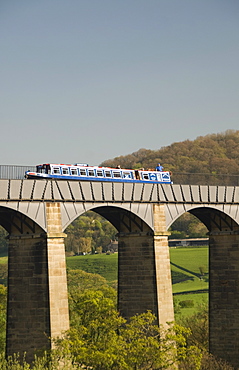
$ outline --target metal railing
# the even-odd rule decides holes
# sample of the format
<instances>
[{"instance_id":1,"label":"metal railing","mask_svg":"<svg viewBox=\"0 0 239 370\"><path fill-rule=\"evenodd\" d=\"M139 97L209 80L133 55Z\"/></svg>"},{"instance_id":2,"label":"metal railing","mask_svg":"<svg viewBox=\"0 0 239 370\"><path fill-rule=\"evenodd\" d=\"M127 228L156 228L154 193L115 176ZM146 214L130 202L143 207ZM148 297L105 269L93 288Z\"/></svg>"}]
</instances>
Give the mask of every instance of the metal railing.
<instances>
[{"instance_id":1,"label":"metal railing","mask_svg":"<svg viewBox=\"0 0 239 370\"><path fill-rule=\"evenodd\" d=\"M29 170L31 171L35 171L36 167L37 166L31 166L5 165L0 165L0 179L24 179L25 173L25 172Z\"/></svg>"},{"instance_id":2,"label":"metal railing","mask_svg":"<svg viewBox=\"0 0 239 370\"><path fill-rule=\"evenodd\" d=\"M173 173L171 177L172 180L174 184L189 185L204 185L225 186L239 186L239 175L223 174L219 174L197 173Z\"/></svg>"},{"instance_id":3,"label":"metal railing","mask_svg":"<svg viewBox=\"0 0 239 370\"><path fill-rule=\"evenodd\" d=\"M204 185L225 186L239 186L239 175L223 174L194 173L178 173L176 172L172 174L171 178L174 184L189 185ZM29 170L35 172L37 166L31 166L9 165L0 165L0 179L24 179L25 172Z\"/></svg>"}]
</instances>

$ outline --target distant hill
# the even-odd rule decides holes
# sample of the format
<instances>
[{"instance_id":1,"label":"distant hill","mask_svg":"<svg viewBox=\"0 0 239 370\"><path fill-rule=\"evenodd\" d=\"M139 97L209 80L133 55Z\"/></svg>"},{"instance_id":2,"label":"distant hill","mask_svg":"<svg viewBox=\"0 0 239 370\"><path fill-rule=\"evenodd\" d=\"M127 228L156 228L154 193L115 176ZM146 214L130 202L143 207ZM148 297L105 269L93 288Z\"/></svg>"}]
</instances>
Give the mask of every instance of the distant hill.
<instances>
[{"instance_id":1,"label":"distant hill","mask_svg":"<svg viewBox=\"0 0 239 370\"><path fill-rule=\"evenodd\" d=\"M113 167L119 165L123 168L131 168L135 169L144 168L155 168L156 164L160 163L164 166L164 170L172 171L173 174L182 173L187 173L191 174L200 173L216 176L223 174L235 175L239 175L239 130L228 130L223 133L201 136L192 141L188 140L171 144L158 150L140 149L138 151L128 155L118 157L104 161L101 165Z\"/></svg>"}]
</instances>

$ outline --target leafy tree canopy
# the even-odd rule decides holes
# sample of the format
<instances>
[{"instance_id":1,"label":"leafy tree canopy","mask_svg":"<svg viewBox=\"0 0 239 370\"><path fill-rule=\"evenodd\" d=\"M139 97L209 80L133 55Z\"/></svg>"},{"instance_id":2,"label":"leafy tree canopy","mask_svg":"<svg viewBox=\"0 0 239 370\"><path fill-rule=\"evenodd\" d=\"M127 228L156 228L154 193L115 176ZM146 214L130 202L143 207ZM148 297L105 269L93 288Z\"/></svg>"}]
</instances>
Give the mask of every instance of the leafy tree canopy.
<instances>
[{"instance_id":1,"label":"leafy tree canopy","mask_svg":"<svg viewBox=\"0 0 239 370\"><path fill-rule=\"evenodd\" d=\"M66 230L67 237L65 241L66 251L72 252L76 254L93 252L106 251L109 244L111 240L115 240L115 236L117 232L111 223L96 213L92 211L88 211L83 215L79 217L68 226Z\"/></svg>"},{"instance_id":2,"label":"leafy tree canopy","mask_svg":"<svg viewBox=\"0 0 239 370\"><path fill-rule=\"evenodd\" d=\"M163 165L165 170L169 170L173 172L194 173L206 173L210 174L215 173L220 174L224 173L229 174L239 174L239 131L232 130L228 130L223 133L201 136L192 141L188 140L173 143L170 145L157 150L143 149L139 149L138 151L128 155L116 157L105 161L100 165L105 166L115 167L119 165L123 168L131 168L135 169L143 167L144 168L154 168L159 161Z\"/></svg>"}]
</instances>

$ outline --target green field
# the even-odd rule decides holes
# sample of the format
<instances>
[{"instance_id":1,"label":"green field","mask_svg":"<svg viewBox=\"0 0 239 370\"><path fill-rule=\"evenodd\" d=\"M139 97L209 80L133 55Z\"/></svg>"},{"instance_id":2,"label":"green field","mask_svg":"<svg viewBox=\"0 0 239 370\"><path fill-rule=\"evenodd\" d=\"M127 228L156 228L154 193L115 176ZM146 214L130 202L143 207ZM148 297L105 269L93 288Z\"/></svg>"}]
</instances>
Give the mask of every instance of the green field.
<instances>
[{"instance_id":1,"label":"green field","mask_svg":"<svg viewBox=\"0 0 239 370\"><path fill-rule=\"evenodd\" d=\"M193 300L194 304L194 307L181 309L181 313L184 315L189 315L195 311L200 303L209 301L208 300L208 247L188 248L174 248L170 249L170 253L171 269L173 286L174 300L179 302L183 300ZM104 254L96 255L91 255L67 257L67 266L72 269L81 269L87 272L100 274L102 276L110 283L117 280L117 271L118 255L116 253L109 255ZM205 273L201 277L200 269Z\"/></svg>"},{"instance_id":2,"label":"green field","mask_svg":"<svg viewBox=\"0 0 239 370\"><path fill-rule=\"evenodd\" d=\"M171 269L173 286L174 300L178 301L187 300L194 300L194 307L197 307L202 301L207 302L208 298L208 247L191 248L187 247L185 248L171 248L170 253ZM116 253L110 255L102 254L67 257L66 259L67 267L71 269L80 269L90 273L96 273L102 276L111 284L117 280L118 268L118 254ZM0 260L0 277L6 274L5 269L7 257L1 257ZM196 308L185 308L181 310L186 314L190 314ZM201 277L200 269L205 273Z\"/></svg>"},{"instance_id":3,"label":"green field","mask_svg":"<svg viewBox=\"0 0 239 370\"><path fill-rule=\"evenodd\" d=\"M170 249L170 256L172 276L173 286L173 293L182 293L208 289L208 247L201 247L199 248L178 248ZM118 255L116 253L109 255L103 254L67 257L67 266L72 269L81 269L87 272L96 273L100 274L110 282L117 280L117 269ZM203 268L204 272L204 276L201 276L200 272L200 268Z\"/></svg>"},{"instance_id":4,"label":"green field","mask_svg":"<svg viewBox=\"0 0 239 370\"><path fill-rule=\"evenodd\" d=\"M66 261L67 263L67 267L71 269L80 269L90 273L96 273L102 276L110 283L117 280L118 268L118 253L109 255L105 254L87 255L83 256L79 256L67 257Z\"/></svg>"},{"instance_id":5,"label":"green field","mask_svg":"<svg viewBox=\"0 0 239 370\"><path fill-rule=\"evenodd\" d=\"M200 247L198 248L176 248L170 249L170 257L172 274L173 286L173 291L174 293L208 289L208 247ZM200 268L204 270L204 275L202 276L200 272Z\"/></svg>"}]
</instances>

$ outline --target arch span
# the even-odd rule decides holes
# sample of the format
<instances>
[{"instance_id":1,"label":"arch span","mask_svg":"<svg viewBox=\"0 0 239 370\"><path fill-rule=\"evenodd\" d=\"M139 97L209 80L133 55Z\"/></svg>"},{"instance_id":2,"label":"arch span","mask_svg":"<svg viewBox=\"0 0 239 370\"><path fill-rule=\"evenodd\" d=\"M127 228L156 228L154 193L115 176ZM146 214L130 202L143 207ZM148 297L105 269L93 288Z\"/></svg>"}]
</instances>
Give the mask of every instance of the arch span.
<instances>
[{"instance_id":1,"label":"arch span","mask_svg":"<svg viewBox=\"0 0 239 370\"><path fill-rule=\"evenodd\" d=\"M176 208L174 204L166 205L166 223L167 229L182 215L187 212L188 212L196 216L208 229L210 231L214 229L222 230L223 229L228 231L231 230L236 230L239 224L239 216L238 207L231 206L229 207L224 207L213 204L212 205L208 204L194 205L195 204L187 205L182 205Z\"/></svg>"},{"instance_id":2,"label":"arch span","mask_svg":"<svg viewBox=\"0 0 239 370\"><path fill-rule=\"evenodd\" d=\"M233 365L238 366L239 350L239 318L238 314L239 300L239 228L237 214L229 208L225 211L222 207L208 206L191 206L184 210L196 216L208 229L209 241L209 330L210 334L209 338L210 350L215 356L223 358ZM174 221L180 216L174 217Z\"/></svg>"},{"instance_id":3,"label":"arch span","mask_svg":"<svg viewBox=\"0 0 239 370\"><path fill-rule=\"evenodd\" d=\"M128 210L123 207L116 206L112 206L96 206L87 210L93 211L105 218L107 220L117 229L118 233L152 233L153 231L145 221L134 212ZM79 215L75 216L72 222L77 218L84 214L86 212L83 212Z\"/></svg>"},{"instance_id":4,"label":"arch span","mask_svg":"<svg viewBox=\"0 0 239 370\"><path fill-rule=\"evenodd\" d=\"M70 203L61 203L62 221L62 225L63 231L77 218L81 215L90 210L99 213L113 224L119 232L122 228L128 230L131 232L133 227L136 231L153 230L154 226L154 220L153 209L151 204L131 204L129 203L125 204L103 203L80 203L76 204ZM126 223L124 227L124 223Z\"/></svg>"},{"instance_id":5,"label":"arch span","mask_svg":"<svg viewBox=\"0 0 239 370\"><path fill-rule=\"evenodd\" d=\"M34 219L30 217L25 213L19 211L9 207L3 206L0 205L0 225L4 227L7 232L11 235L34 234L39 234L45 232L45 231Z\"/></svg>"},{"instance_id":6,"label":"arch span","mask_svg":"<svg viewBox=\"0 0 239 370\"><path fill-rule=\"evenodd\" d=\"M16 216L16 214L23 215L37 224L42 230L46 232L47 230L47 224L45 206L44 202L39 201L33 202L15 202L17 201L11 202L2 202L1 200L0 205L0 209L2 209L1 213L2 215L2 222L4 222L3 217L4 219L4 213L5 211L7 216L12 211ZM7 224L5 228L9 227Z\"/></svg>"}]
</instances>

